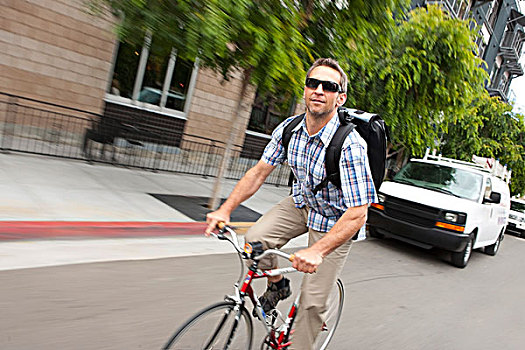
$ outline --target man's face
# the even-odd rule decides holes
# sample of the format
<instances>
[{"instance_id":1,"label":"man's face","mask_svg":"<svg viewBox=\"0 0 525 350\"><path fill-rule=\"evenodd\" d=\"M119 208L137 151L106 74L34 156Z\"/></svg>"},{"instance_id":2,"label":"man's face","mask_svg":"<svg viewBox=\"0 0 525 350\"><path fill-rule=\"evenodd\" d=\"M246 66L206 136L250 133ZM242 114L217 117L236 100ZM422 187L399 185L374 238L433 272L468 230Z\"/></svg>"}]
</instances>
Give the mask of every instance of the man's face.
<instances>
[{"instance_id":1,"label":"man's face","mask_svg":"<svg viewBox=\"0 0 525 350\"><path fill-rule=\"evenodd\" d=\"M307 109L310 115L316 118L323 118L330 115L334 110L336 108L344 104L346 100L346 94L342 93L326 91L323 90L322 84L320 84L315 88L310 88L305 86L304 97ZM320 80L335 82L339 84L341 77L340 73L335 69L325 66L319 66L314 68L308 77Z\"/></svg>"}]
</instances>

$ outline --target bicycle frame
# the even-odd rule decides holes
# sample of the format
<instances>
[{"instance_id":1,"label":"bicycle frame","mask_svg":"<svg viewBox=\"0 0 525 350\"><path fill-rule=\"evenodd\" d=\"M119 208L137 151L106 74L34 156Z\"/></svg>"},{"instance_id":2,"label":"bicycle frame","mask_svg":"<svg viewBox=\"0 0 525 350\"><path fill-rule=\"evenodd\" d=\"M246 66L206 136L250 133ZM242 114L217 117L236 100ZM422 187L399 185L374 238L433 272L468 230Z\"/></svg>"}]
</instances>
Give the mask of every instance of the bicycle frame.
<instances>
[{"instance_id":1,"label":"bicycle frame","mask_svg":"<svg viewBox=\"0 0 525 350\"><path fill-rule=\"evenodd\" d=\"M297 296L289 311L286 319L278 329L274 329L267 321L267 316L259 302L256 294L251 285L251 282L255 279L265 278L272 276L294 272L298 272L294 268L290 267L263 271L255 271L250 269L246 275L243 283L239 291L241 299L248 296L252 302L258 315L259 320L262 322L266 329L269 337L268 341L270 346L274 349L283 349L292 344L288 340L291 333L292 326L296 315L299 302L300 294Z\"/></svg>"},{"instance_id":2,"label":"bicycle frame","mask_svg":"<svg viewBox=\"0 0 525 350\"><path fill-rule=\"evenodd\" d=\"M268 270L259 270L258 267L259 260L270 254L274 254L287 259L291 259L291 256L278 250L266 250L266 251L258 257L253 258L253 262L243 279L242 285L239 287L239 281L234 285L235 291L235 296L227 296L227 299L234 301L238 306L244 306L246 296L248 296L253 304L259 320L264 326L267 333L267 345L274 349L285 349L292 344L289 340L294 320L296 316L299 303L300 292L292 304L285 320L276 330L267 319L267 316L262 307L254 290L251 285L252 281L257 279L286 274L299 271L292 267L287 267ZM212 234L220 239L227 240L234 246L241 258L248 259L247 254L239 247L236 232L226 225L218 235ZM232 235L231 239L223 235L224 231L228 232Z\"/></svg>"}]
</instances>

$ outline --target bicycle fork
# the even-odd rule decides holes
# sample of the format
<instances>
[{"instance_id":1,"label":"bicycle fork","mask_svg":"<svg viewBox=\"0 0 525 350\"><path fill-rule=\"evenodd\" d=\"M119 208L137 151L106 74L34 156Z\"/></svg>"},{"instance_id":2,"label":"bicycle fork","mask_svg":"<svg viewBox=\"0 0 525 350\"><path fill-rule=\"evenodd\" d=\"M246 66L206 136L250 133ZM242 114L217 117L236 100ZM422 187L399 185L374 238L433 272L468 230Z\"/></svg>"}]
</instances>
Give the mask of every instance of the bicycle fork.
<instances>
[{"instance_id":1,"label":"bicycle fork","mask_svg":"<svg viewBox=\"0 0 525 350\"><path fill-rule=\"evenodd\" d=\"M228 339L223 350L227 350L231 344L241 316L243 308L243 302L237 302L234 308L229 310L225 311L224 315L222 319L217 326L213 333L211 337L204 347L205 350L209 350L213 349L214 344L217 337L221 332L226 323L231 313L236 312L233 322L232 326L227 339Z\"/></svg>"}]
</instances>

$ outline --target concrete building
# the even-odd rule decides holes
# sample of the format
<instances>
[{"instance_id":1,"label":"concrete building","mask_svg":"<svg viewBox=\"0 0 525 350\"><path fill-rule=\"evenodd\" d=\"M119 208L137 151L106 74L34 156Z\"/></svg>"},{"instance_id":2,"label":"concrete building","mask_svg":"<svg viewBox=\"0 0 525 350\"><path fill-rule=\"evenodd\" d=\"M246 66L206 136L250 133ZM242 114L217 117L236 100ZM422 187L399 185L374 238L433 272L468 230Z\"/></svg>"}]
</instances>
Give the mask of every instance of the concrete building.
<instances>
[{"instance_id":1,"label":"concrete building","mask_svg":"<svg viewBox=\"0 0 525 350\"><path fill-rule=\"evenodd\" d=\"M89 15L84 0L7 0L2 2L2 10L0 14L0 92L123 119L130 122L130 116L178 131L178 137L183 138L187 135L200 138L202 142L209 138L224 143L233 128L238 130L237 146L243 144L255 94L255 88L250 86L244 100L241 122L232 126L231 122L240 98L241 80L236 73L230 81L223 81L222 77L210 70L199 68L198 62L188 62L178 59L175 52L164 52L156 46L154 36L146 38L142 47L133 47L125 43L119 43L112 27L114 19L97 17Z\"/></svg>"}]
</instances>

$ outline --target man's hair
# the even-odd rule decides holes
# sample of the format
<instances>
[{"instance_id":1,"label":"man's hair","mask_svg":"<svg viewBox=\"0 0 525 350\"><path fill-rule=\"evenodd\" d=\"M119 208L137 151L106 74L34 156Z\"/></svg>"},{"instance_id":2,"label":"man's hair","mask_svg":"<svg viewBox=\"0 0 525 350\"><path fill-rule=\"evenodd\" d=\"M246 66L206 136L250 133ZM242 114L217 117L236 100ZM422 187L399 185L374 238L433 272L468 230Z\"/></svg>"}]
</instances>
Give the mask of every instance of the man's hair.
<instances>
[{"instance_id":1,"label":"man's hair","mask_svg":"<svg viewBox=\"0 0 525 350\"><path fill-rule=\"evenodd\" d=\"M326 66L331 68L339 72L341 76L341 78L339 84L344 94L345 93L347 92L347 87L348 81L346 73L343 70L340 66L337 61L331 58L318 58L312 65L309 69L306 76L308 78L313 69L320 66Z\"/></svg>"}]
</instances>

